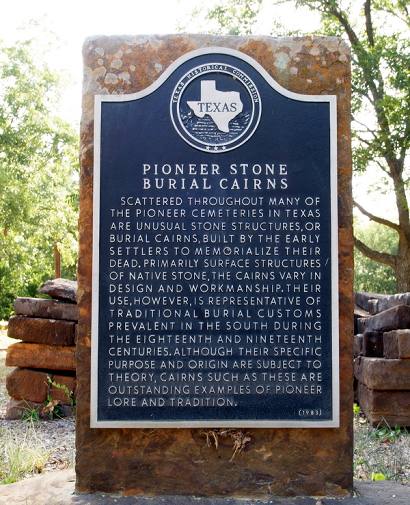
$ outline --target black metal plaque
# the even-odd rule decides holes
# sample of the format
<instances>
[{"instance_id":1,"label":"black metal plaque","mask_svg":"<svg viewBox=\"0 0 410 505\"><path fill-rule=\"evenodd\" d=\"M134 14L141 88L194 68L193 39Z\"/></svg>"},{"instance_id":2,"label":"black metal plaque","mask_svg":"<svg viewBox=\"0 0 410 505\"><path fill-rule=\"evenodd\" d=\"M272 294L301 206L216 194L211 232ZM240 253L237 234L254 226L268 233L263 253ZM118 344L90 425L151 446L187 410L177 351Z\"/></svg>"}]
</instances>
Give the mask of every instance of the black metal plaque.
<instances>
[{"instance_id":1,"label":"black metal plaque","mask_svg":"<svg viewBox=\"0 0 410 505\"><path fill-rule=\"evenodd\" d=\"M169 68L153 86L133 95L96 96L95 111L95 138L91 426L96 427L205 426L327 427L338 426L338 324L336 178L336 97L301 95L283 89L252 59L236 51L214 48L189 53Z\"/></svg>"}]
</instances>

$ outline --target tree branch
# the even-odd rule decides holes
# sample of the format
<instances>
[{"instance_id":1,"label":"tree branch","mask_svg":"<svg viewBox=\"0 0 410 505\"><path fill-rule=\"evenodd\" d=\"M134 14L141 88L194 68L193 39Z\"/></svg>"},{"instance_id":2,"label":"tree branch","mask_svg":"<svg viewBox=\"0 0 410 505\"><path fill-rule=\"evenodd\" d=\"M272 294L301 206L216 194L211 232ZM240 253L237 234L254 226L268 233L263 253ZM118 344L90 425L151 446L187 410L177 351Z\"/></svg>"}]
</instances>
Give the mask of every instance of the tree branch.
<instances>
[{"instance_id":1,"label":"tree branch","mask_svg":"<svg viewBox=\"0 0 410 505\"><path fill-rule=\"evenodd\" d=\"M374 215L363 208L360 204L353 200L354 205L362 214L366 216L373 221L396 230L398 232L400 232L400 226L397 224L391 221Z\"/></svg>"},{"instance_id":2,"label":"tree branch","mask_svg":"<svg viewBox=\"0 0 410 505\"><path fill-rule=\"evenodd\" d=\"M371 47L374 47L375 42L374 41L374 34L372 21L371 14L371 0L365 0L364 9L365 16L366 22L366 31L368 40Z\"/></svg>"},{"instance_id":3,"label":"tree branch","mask_svg":"<svg viewBox=\"0 0 410 505\"><path fill-rule=\"evenodd\" d=\"M340 6L331 0L323 0L323 5L329 14L336 18L343 28L347 36L358 59L358 63L362 70L364 75L365 81L373 97L376 116L381 129L385 135L387 145L386 154L391 159L395 158L393 144L389 141L390 135L390 125L382 104L385 92L384 80L380 68L376 65L369 66L367 59L369 59L369 54L361 42L358 35L354 30L345 12L338 7ZM374 37L372 30L370 34ZM374 28L371 25L371 30Z\"/></svg>"},{"instance_id":4,"label":"tree branch","mask_svg":"<svg viewBox=\"0 0 410 505\"><path fill-rule=\"evenodd\" d=\"M358 131L356 130L354 133L356 138L361 142L365 144L369 147L370 147L374 144L372 142L358 135Z\"/></svg>"},{"instance_id":5,"label":"tree branch","mask_svg":"<svg viewBox=\"0 0 410 505\"><path fill-rule=\"evenodd\" d=\"M353 117L352 120L355 124L356 123L361 126L368 132L376 139L377 139L376 130L374 130L370 128L365 124L361 122L356 118Z\"/></svg>"},{"instance_id":6,"label":"tree branch","mask_svg":"<svg viewBox=\"0 0 410 505\"><path fill-rule=\"evenodd\" d=\"M355 237L354 242L355 247L363 254L372 260L381 263L388 265L394 269L396 265L396 256L387 253L383 253L374 250L370 248L365 244L361 241Z\"/></svg>"},{"instance_id":7,"label":"tree branch","mask_svg":"<svg viewBox=\"0 0 410 505\"><path fill-rule=\"evenodd\" d=\"M365 88L358 86L356 86L353 82L352 85L352 91L353 91L362 97L368 100L370 104L374 107L374 101L371 95L367 92L366 88ZM356 62L357 65L360 65L358 64L360 63Z\"/></svg>"},{"instance_id":8,"label":"tree branch","mask_svg":"<svg viewBox=\"0 0 410 505\"><path fill-rule=\"evenodd\" d=\"M390 172L391 172L394 189L396 204L398 211L399 222L401 229L405 235L408 242L410 242L410 222L409 209L405 185L403 179L402 167L398 159L390 160L386 159L387 164L388 163Z\"/></svg>"},{"instance_id":9,"label":"tree branch","mask_svg":"<svg viewBox=\"0 0 410 505\"><path fill-rule=\"evenodd\" d=\"M403 5L398 5L399 9L402 8L403 10L403 16L402 16L397 12L396 12L391 8L386 7L382 6L382 10L383 10L388 13L395 17L410 27L410 14L408 9L404 2L403 1Z\"/></svg>"},{"instance_id":10,"label":"tree branch","mask_svg":"<svg viewBox=\"0 0 410 505\"><path fill-rule=\"evenodd\" d=\"M402 167L401 172L403 171L404 165L405 160L407 155L407 142L404 140L410 137L410 116L407 116L407 120L406 122L405 129L403 137L403 142L402 146L400 150L399 162Z\"/></svg>"},{"instance_id":11,"label":"tree branch","mask_svg":"<svg viewBox=\"0 0 410 505\"><path fill-rule=\"evenodd\" d=\"M376 157L375 159L371 160L376 163L379 167L388 177L392 178L392 176L391 174L383 165Z\"/></svg>"}]
</instances>

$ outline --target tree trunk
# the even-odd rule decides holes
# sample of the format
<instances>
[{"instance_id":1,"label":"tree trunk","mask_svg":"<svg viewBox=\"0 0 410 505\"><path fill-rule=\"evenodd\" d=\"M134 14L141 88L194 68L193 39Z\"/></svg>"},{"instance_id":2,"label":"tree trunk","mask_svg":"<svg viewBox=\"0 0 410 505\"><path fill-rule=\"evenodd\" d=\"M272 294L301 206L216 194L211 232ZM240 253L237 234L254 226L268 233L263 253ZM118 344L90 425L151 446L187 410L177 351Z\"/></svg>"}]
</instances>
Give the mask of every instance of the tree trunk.
<instances>
[{"instance_id":1,"label":"tree trunk","mask_svg":"<svg viewBox=\"0 0 410 505\"><path fill-rule=\"evenodd\" d=\"M55 278L61 278L61 255L57 245L55 243L53 248L54 258L54 262Z\"/></svg>"},{"instance_id":2,"label":"tree trunk","mask_svg":"<svg viewBox=\"0 0 410 505\"><path fill-rule=\"evenodd\" d=\"M398 253L396 259L395 271L397 286L397 292L401 293L406 292L410 292L410 246L405 237L403 233L400 236Z\"/></svg>"}]
</instances>

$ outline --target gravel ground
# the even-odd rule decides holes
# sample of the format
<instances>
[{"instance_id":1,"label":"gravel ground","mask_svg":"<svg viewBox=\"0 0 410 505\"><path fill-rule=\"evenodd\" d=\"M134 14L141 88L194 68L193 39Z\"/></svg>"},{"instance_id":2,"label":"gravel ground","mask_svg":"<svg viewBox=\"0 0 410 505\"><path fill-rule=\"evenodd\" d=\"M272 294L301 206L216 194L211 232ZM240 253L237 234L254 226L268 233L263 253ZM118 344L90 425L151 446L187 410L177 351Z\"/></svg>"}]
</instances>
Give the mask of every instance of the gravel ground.
<instances>
[{"instance_id":1,"label":"gravel ground","mask_svg":"<svg viewBox=\"0 0 410 505\"><path fill-rule=\"evenodd\" d=\"M0 419L0 436L13 436L16 440L23 439L27 436L35 437L38 444L42 446L47 452L49 456L43 470L45 471L65 469L73 466L75 458L75 425L73 417L64 419L52 420L46 420L35 423L31 422L15 420L15 421Z\"/></svg>"},{"instance_id":2,"label":"gravel ground","mask_svg":"<svg viewBox=\"0 0 410 505\"><path fill-rule=\"evenodd\" d=\"M354 477L358 480L376 480L381 479L392 480L409 485L410 483L410 433L405 429L395 429L383 424L378 428L372 428L362 414L354 416Z\"/></svg>"},{"instance_id":3,"label":"gravel ground","mask_svg":"<svg viewBox=\"0 0 410 505\"><path fill-rule=\"evenodd\" d=\"M0 330L0 436L12 436L16 439L24 439L28 434L36 438L38 443L45 448L49 456L44 468L45 471L68 468L73 466L75 457L75 422L73 417L53 420L44 420L37 422L31 422L19 420L5 420L4 417L7 402L9 398L5 386L5 378L10 369L5 368L5 357L7 346L11 343L15 343L15 340L7 338L5 330Z\"/></svg>"}]
</instances>

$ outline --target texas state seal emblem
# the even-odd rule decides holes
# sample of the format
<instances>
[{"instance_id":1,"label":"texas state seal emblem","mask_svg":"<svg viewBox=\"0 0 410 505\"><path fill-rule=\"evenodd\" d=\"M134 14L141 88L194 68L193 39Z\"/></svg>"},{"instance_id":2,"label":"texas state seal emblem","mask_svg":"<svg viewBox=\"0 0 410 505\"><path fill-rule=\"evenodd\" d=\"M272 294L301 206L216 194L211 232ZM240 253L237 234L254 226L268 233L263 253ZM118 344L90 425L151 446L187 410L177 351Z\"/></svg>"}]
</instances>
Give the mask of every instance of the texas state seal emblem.
<instances>
[{"instance_id":1,"label":"texas state seal emblem","mask_svg":"<svg viewBox=\"0 0 410 505\"><path fill-rule=\"evenodd\" d=\"M215 62L202 65L193 68L179 80L172 93L170 105L171 119L178 134L189 144L193 147L208 152L225 152L236 148L245 143L254 133L259 123L261 112L261 102L259 93L253 81L241 70L228 64Z\"/></svg>"}]
</instances>

